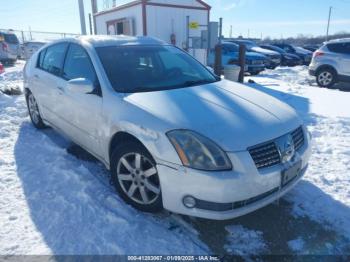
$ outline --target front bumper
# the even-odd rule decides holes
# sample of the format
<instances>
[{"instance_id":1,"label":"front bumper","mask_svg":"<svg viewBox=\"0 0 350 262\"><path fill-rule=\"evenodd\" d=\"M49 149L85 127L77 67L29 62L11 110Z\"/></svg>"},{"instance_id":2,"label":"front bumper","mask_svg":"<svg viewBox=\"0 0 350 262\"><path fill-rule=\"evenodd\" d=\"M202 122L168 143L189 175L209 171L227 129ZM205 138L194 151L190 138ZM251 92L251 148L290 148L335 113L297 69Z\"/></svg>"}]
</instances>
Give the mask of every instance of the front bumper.
<instances>
[{"instance_id":1,"label":"front bumper","mask_svg":"<svg viewBox=\"0 0 350 262\"><path fill-rule=\"evenodd\" d=\"M247 72L250 73L259 73L265 70L266 66L265 68L265 65L248 65L248 69Z\"/></svg>"},{"instance_id":2,"label":"front bumper","mask_svg":"<svg viewBox=\"0 0 350 262\"><path fill-rule=\"evenodd\" d=\"M161 184L163 203L164 208L168 210L176 213L205 218L209 219L222 220L234 218L252 212L273 202L281 197L296 185L306 171L310 154L310 139L307 137L304 145L296 154L294 162L302 161L301 174L285 186L281 188L281 173L286 167L282 164L259 170L256 167L248 151L229 153L228 155L234 167L234 171L210 172L201 171L159 162L157 166ZM185 196L190 196L196 199L197 205L193 208L188 208L182 203Z\"/></svg>"}]
</instances>

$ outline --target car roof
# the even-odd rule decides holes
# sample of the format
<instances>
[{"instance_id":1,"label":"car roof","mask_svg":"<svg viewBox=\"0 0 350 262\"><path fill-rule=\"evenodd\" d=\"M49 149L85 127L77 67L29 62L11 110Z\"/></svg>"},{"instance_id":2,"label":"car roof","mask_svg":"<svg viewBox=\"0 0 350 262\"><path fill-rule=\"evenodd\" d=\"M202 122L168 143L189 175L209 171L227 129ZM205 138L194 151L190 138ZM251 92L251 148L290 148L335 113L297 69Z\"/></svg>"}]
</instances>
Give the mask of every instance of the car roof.
<instances>
[{"instance_id":1,"label":"car roof","mask_svg":"<svg viewBox=\"0 0 350 262\"><path fill-rule=\"evenodd\" d=\"M341 39L337 39L331 40L327 42L326 43L326 44L331 43L350 43L350 38L343 38Z\"/></svg>"},{"instance_id":2,"label":"car roof","mask_svg":"<svg viewBox=\"0 0 350 262\"><path fill-rule=\"evenodd\" d=\"M223 40L222 45L230 45L238 47L239 46L235 43L228 41L224 41Z\"/></svg>"},{"instance_id":3,"label":"car roof","mask_svg":"<svg viewBox=\"0 0 350 262\"><path fill-rule=\"evenodd\" d=\"M116 36L102 35L95 35L91 36L80 36L73 38L67 38L56 41L56 43L59 42L63 42L67 41L72 42L79 42L84 43L82 42L88 43L95 47L114 46L122 46L133 45L133 46L137 45L141 46L142 45L168 45L167 43L163 41L156 38L151 37L137 36L130 36L120 35Z\"/></svg>"}]
</instances>

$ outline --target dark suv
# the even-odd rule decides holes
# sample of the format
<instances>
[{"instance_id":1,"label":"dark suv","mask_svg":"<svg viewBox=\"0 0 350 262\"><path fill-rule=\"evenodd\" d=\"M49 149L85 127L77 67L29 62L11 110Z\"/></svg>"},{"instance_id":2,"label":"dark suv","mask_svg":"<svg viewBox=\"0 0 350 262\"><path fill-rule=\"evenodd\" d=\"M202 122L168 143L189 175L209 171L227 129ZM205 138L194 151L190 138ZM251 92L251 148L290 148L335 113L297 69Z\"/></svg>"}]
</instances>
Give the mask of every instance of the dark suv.
<instances>
[{"instance_id":1,"label":"dark suv","mask_svg":"<svg viewBox=\"0 0 350 262\"><path fill-rule=\"evenodd\" d=\"M15 63L19 55L20 51L20 45L19 41L17 37L14 33L10 32L1 32L0 30L0 62L4 63L5 64L9 63L11 64Z\"/></svg>"},{"instance_id":2,"label":"dark suv","mask_svg":"<svg viewBox=\"0 0 350 262\"><path fill-rule=\"evenodd\" d=\"M311 61L312 57L312 52L303 48L288 44L282 43L278 43L276 44L272 44L284 50L288 53L297 55L298 56L302 59L304 65L309 65Z\"/></svg>"}]
</instances>

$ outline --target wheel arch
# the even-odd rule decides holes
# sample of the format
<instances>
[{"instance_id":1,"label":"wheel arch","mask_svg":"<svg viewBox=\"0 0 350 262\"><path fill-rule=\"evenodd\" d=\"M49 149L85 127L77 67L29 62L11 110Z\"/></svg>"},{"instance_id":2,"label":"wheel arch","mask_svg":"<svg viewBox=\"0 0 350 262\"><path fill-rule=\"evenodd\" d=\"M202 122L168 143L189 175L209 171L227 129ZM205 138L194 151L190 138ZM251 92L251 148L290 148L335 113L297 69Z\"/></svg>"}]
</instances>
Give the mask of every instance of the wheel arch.
<instances>
[{"instance_id":1,"label":"wheel arch","mask_svg":"<svg viewBox=\"0 0 350 262\"><path fill-rule=\"evenodd\" d=\"M316 73L317 76L318 74L321 70L328 69L329 69L335 72L335 73L337 77L338 73L335 67L329 64L324 64L317 68Z\"/></svg>"},{"instance_id":2,"label":"wheel arch","mask_svg":"<svg viewBox=\"0 0 350 262\"><path fill-rule=\"evenodd\" d=\"M108 147L109 167L111 164L111 159L114 148L122 143L133 142L140 145L141 146L151 155L153 159L151 160L155 161L155 160L152 154L142 142L137 137L133 135L128 132L123 131L119 131L114 134L110 140Z\"/></svg>"}]
</instances>

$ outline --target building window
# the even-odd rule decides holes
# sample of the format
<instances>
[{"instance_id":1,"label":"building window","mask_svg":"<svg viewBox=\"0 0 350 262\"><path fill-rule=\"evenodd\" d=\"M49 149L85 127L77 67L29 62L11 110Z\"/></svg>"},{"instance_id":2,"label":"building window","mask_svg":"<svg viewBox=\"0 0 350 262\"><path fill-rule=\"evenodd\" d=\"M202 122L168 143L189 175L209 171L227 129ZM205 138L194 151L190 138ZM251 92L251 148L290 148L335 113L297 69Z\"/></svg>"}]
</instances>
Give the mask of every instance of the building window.
<instances>
[{"instance_id":1,"label":"building window","mask_svg":"<svg viewBox=\"0 0 350 262\"><path fill-rule=\"evenodd\" d=\"M120 19L107 22L107 27L109 36L110 35L121 35L121 34L125 35L134 36L133 23L132 19L128 19L124 18L125 19Z\"/></svg>"}]
</instances>

